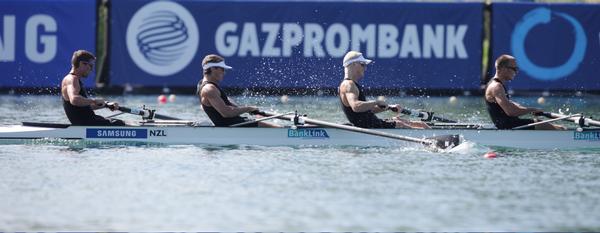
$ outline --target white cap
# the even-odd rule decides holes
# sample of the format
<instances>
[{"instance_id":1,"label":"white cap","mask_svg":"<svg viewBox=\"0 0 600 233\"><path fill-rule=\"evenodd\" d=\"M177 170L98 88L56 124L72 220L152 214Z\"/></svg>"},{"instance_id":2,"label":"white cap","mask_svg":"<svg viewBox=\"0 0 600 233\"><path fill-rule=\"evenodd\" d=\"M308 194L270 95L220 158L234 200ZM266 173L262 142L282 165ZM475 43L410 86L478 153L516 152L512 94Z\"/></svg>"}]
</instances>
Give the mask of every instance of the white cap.
<instances>
[{"instance_id":1,"label":"white cap","mask_svg":"<svg viewBox=\"0 0 600 233\"><path fill-rule=\"evenodd\" d=\"M351 64L357 62L359 62L365 64L369 64L373 62L372 60L367 59L363 57L362 53L355 51L349 51L344 57L343 62L343 66L346 67Z\"/></svg>"},{"instance_id":2,"label":"white cap","mask_svg":"<svg viewBox=\"0 0 600 233\"><path fill-rule=\"evenodd\" d=\"M214 63L205 63L207 64L203 65L203 69L205 69L205 70L212 67L220 67L226 69L232 69L232 67L227 65L226 65L224 61L220 61L222 62Z\"/></svg>"}]
</instances>

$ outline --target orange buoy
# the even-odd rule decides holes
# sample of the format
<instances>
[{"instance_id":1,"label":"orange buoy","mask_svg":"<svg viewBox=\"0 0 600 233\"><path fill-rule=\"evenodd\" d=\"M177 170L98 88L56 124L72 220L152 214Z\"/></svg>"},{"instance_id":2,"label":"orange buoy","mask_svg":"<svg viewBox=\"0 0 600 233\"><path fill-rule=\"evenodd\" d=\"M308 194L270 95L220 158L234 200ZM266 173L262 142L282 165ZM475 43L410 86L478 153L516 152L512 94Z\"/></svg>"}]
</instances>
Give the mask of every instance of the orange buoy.
<instances>
[{"instance_id":1,"label":"orange buoy","mask_svg":"<svg viewBox=\"0 0 600 233\"><path fill-rule=\"evenodd\" d=\"M486 152L488 153L484 154L484 158L495 158L497 157L497 153L493 151L489 151L491 152Z\"/></svg>"}]
</instances>

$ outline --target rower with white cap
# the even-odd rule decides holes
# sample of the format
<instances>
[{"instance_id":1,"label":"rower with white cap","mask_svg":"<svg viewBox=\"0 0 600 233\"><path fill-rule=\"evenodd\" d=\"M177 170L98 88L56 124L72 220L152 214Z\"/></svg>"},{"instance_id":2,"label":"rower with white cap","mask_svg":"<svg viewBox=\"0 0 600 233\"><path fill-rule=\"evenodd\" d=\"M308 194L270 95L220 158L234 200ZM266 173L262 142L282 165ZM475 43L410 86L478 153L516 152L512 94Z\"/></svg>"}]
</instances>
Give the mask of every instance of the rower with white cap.
<instances>
[{"instance_id":1,"label":"rower with white cap","mask_svg":"<svg viewBox=\"0 0 600 233\"><path fill-rule=\"evenodd\" d=\"M388 105L383 99L368 101L367 102L361 86L358 82L363 78L367 65L372 63L373 61L363 57L362 53L355 51L350 51L344 56L343 63L345 75L339 87L339 94L343 110L348 120L357 127L368 128L429 128L428 125L422 122L405 120L397 117L392 120L381 120L374 114L388 110ZM395 106L399 108L400 104Z\"/></svg>"},{"instance_id":2,"label":"rower with white cap","mask_svg":"<svg viewBox=\"0 0 600 233\"><path fill-rule=\"evenodd\" d=\"M239 116L244 113L248 113L258 111L258 108L254 106L238 106L231 101L223 90L218 86L224 77L226 69L232 69L232 67L225 64L224 58L218 55L210 54L205 57L202 62L203 74L203 78L198 84L196 94L199 96L201 105L204 110L215 126L225 127L249 121L251 121L247 118ZM280 127L280 126L261 121L246 124L242 127Z\"/></svg>"}]
</instances>

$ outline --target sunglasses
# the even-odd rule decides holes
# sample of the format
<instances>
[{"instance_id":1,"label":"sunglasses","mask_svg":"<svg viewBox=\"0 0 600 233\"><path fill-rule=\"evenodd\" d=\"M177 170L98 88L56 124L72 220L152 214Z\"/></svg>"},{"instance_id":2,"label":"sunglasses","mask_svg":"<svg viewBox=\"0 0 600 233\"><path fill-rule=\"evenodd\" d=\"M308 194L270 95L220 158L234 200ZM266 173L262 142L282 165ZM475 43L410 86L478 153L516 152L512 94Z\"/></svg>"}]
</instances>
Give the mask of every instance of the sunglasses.
<instances>
[{"instance_id":1,"label":"sunglasses","mask_svg":"<svg viewBox=\"0 0 600 233\"><path fill-rule=\"evenodd\" d=\"M513 67L507 66L506 68L513 70L516 74L517 73L519 72L519 68L517 67Z\"/></svg>"},{"instance_id":2,"label":"sunglasses","mask_svg":"<svg viewBox=\"0 0 600 233\"><path fill-rule=\"evenodd\" d=\"M94 64L89 62L83 62L83 61L81 62L85 65L88 65L92 70L94 68Z\"/></svg>"}]
</instances>

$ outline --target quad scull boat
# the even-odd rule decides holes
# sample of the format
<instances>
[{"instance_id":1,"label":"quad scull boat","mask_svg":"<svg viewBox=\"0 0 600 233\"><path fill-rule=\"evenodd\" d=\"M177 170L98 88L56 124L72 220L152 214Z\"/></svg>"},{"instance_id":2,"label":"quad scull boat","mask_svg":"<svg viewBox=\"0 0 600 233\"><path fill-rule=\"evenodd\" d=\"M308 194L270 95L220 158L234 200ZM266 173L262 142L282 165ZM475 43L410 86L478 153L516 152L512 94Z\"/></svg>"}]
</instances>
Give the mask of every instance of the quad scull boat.
<instances>
[{"instance_id":1,"label":"quad scull boat","mask_svg":"<svg viewBox=\"0 0 600 233\"><path fill-rule=\"evenodd\" d=\"M577 123L579 127L569 130L499 130L489 126L478 124L456 123L449 120L442 122L429 122L431 129L365 129L317 120L298 115L266 113L260 114L270 116L256 121L277 118L294 121L294 125L281 128L261 128L217 127L207 124L201 124L172 117L155 114L153 110L144 109L140 110L120 107L121 111L142 116L142 120L131 126L74 126L67 124L24 122L20 125L0 126L0 141L51 139L80 140L99 142L133 142L171 144L239 145L280 146L358 146L403 147L421 144L437 149L452 147L466 141L486 146L531 149L565 149L600 148L600 122L585 118L579 114L569 116L552 113L543 113L549 118L571 121ZM166 120L154 120L155 117Z\"/></svg>"},{"instance_id":2,"label":"quad scull boat","mask_svg":"<svg viewBox=\"0 0 600 233\"><path fill-rule=\"evenodd\" d=\"M29 123L25 122L21 125L0 127L0 140L15 139L19 140L40 139L55 139L84 140L102 142L135 142L173 144L241 145L284 146L373 146L390 147L415 146L412 142L404 141L335 128L304 126L292 126L284 128L254 128L220 127L196 125L192 122L180 121L141 121L139 126L108 127L104 126L73 126L66 124L36 123ZM561 149L600 148L600 129L590 129L555 131L527 130L499 130L466 124L451 125L447 124L439 124L431 129L381 129L376 131L402 136L422 139L443 135L460 135L462 141L468 141L487 146L532 149Z\"/></svg>"}]
</instances>

